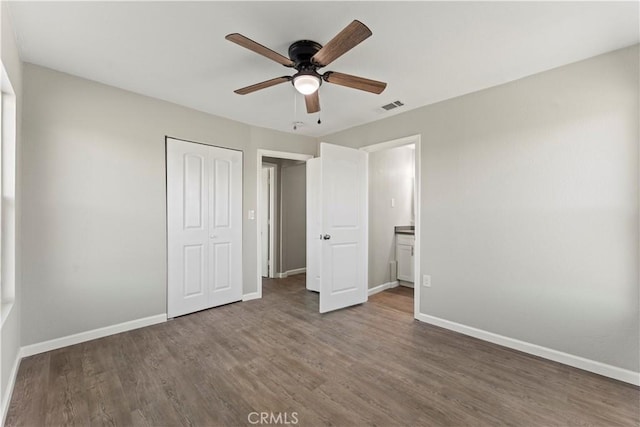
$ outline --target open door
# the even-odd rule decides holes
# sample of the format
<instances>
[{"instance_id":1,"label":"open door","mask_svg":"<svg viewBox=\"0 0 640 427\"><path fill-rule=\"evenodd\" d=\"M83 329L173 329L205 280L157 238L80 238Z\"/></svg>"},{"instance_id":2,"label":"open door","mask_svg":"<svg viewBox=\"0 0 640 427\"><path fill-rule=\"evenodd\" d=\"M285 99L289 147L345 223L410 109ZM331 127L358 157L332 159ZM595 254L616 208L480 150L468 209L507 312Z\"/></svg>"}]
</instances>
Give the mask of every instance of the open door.
<instances>
[{"instance_id":1,"label":"open door","mask_svg":"<svg viewBox=\"0 0 640 427\"><path fill-rule=\"evenodd\" d=\"M320 276L320 298L319 311L323 313L366 302L368 297L367 270L368 245L367 240L367 153L359 150L325 143L320 143L320 161L319 210L321 214L321 230L316 239L321 239Z\"/></svg>"}]
</instances>

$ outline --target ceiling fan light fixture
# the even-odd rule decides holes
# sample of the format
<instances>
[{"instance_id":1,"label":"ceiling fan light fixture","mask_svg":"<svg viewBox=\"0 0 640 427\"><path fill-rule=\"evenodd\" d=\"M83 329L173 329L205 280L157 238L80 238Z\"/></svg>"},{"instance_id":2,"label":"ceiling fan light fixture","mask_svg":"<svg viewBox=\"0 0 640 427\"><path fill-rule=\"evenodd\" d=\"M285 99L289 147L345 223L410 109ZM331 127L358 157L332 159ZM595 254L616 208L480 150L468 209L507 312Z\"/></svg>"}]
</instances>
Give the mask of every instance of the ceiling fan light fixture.
<instances>
[{"instance_id":1,"label":"ceiling fan light fixture","mask_svg":"<svg viewBox=\"0 0 640 427\"><path fill-rule=\"evenodd\" d=\"M230 41L273 61L297 71L293 76L285 75L235 90L237 94L244 95L290 81L298 93L303 93L307 114L320 113L319 87L325 82L376 94L380 94L386 88L386 83L347 74L330 71L319 74L317 70L327 66L360 43L372 35L371 30L360 21L354 20L323 46L315 41L304 39L296 41L289 46L288 58L238 33L229 34L225 38Z\"/></svg>"},{"instance_id":2,"label":"ceiling fan light fixture","mask_svg":"<svg viewBox=\"0 0 640 427\"><path fill-rule=\"evenodd\" d=\"M309 95L317 91L321 83L319 77L314 75L308 74L301 74L293 77L293 84L297 91L304 95Z\"/></svg>"}]
</instances>

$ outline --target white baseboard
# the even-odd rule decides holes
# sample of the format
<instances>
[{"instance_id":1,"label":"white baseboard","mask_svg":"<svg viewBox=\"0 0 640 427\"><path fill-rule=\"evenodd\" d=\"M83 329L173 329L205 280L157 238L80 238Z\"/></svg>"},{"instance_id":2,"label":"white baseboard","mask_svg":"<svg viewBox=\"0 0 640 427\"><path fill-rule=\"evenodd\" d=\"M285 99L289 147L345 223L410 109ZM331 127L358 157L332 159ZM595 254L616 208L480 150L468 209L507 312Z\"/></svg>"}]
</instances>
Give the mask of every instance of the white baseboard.
<instances>
[{"instance_id":1,"label":"white baseboard","mask_svg":"<svg viewBox=\"0 0 640 427\"><path fill-rule=\"evenodd\" d=\"M416 316L417 320L457 332L483 340L567 365L635 385L640 385L640 373L628 370L567 353L500 335L465 325L421 313Z\"/></svg>"},{"instance_id":2,"label":"white baseboard","mask_svg":"<svg viewBox=\"0 0 640 427\"><path fill-rule=\"evenodd\" d=\"M399 285L398 281L394 281L392 282L388 282L368 289L368 295L370 296L391 288L397 287Z\"/></svg>"},{"instance_id":3,"label":"white baseboard","mask_svg":"<svg viewBox=\"0 0 640 427\"><path fill-rule=\"evenodd\" d=\"M290 270L280 273L276 273L275 276L277 278L286 278L293 275L299 274L306 273L306 268L299 268L297 269Z\"/></svg>"},{"instance_id":4,"label":"white baseboard","mask_svg":"<svg viewBox=\"0 0 640 427\"><path fill-rule=\"evenodd\" d=\"M254 292L252 293L244 294L242 298L242 302L261 298L261 294L258 292Z\"/></svg>"},{"instance_id":5,"label":"white baseboard","mask_svg":"<svg viewBox=\"0 0 640 427\"><path fill-rule=\"evenodd\" d=\"M92 330L79 333L51 340L21 347L20 357L26 357L45 352L76 344L111 335L168 321L166 313L152 316Z\"/></svg>"},{"instance_id":6,"label":"white baseboard","mask_svg":"<svg viewBox=\"0 0 640 427\"><path fill-rule=\"evenodd\" d=\"M17 376L18 371L22 356L21 355L21 350L19 350L17 354L11 371L9 375L9 380L3 394L3 397L1 405L2 415L2 422L0 425L4 426L9 407Z\"/></svg>"},{"instance_id":7,"label":"white baseboard","mask_svg":"<svg viewBox=\"0 0 640 427\"><path fill-rule=\"evenodd\" d=\"M286 277L299 274L306 273L306 266L305 268L301 268L289 270L284 273L286 276Z\"/></svg>"}]
</instances>

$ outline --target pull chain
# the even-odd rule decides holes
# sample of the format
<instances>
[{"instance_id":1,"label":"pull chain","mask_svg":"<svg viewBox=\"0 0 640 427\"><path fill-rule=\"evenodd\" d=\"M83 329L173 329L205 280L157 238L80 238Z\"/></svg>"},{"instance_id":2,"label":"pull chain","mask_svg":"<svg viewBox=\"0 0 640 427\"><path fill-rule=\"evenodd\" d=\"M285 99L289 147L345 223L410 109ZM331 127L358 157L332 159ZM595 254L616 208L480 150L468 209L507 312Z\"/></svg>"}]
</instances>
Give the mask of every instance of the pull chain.
<instances>
[{"instance_id":1,"label":"pull chain","mask_svg":"<svg viewBox=\"0 0 640 427\"><path fill-rule=\"evenodd\" d=\"M295 90L293 91L294 97L294 105L293 124L293 129L294 131L297 130L297 116L296 118L297 112L297 98Z\"/></svg>"}]
</instances>

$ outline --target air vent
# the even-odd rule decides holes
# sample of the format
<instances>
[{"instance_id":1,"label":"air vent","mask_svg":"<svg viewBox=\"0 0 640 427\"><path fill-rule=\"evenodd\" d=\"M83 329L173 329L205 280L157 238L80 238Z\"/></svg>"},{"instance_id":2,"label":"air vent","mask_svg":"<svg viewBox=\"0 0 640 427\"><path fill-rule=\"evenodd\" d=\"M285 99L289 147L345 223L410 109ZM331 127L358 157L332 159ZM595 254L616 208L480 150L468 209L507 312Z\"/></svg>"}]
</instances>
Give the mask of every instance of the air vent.
<instances>
[{"instance_id":1,"label":"air vent","mask_svg":"<svg viewBox=\"0 0 640 427\"><path fill-rule=\"evenodd\" d=\"M398 100L393 102L382 106L381 108L385 110L385 111L389 111L396 108L400 107L404 105L405 104Z\"/></svg>"}]
</instances>

